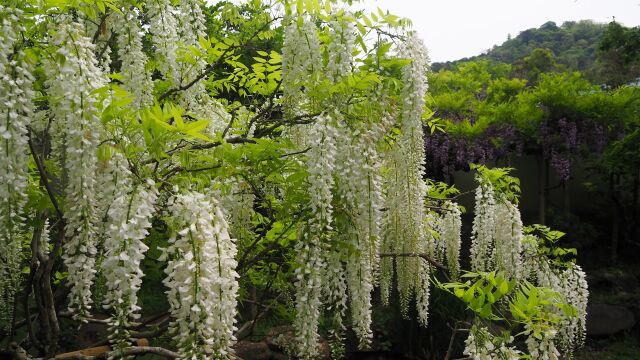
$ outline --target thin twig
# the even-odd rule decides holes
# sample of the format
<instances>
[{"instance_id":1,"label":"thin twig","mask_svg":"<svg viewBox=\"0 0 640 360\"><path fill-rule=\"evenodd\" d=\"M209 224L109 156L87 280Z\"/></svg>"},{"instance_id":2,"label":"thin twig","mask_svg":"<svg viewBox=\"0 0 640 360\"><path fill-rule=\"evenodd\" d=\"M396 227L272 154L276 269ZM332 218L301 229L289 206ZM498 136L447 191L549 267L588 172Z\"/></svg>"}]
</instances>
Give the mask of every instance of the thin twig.
<instances>
[{"instance_id":1,"label":"thin twig","mask_svg":"<svg viewBox=\"0 0 640 360\"><path fill-rule=\"evenodd\" d=\"M467 332L470 330L466 328L460 328L459 325L462 324L469 324L463 321L457 321L456 324L455 328L452 328L452 332L449 343L446 355L445 356L444 360L448 360L451 358L453 349L454 341L457 333L462 332Z\"/></svg>"}]
</instances>

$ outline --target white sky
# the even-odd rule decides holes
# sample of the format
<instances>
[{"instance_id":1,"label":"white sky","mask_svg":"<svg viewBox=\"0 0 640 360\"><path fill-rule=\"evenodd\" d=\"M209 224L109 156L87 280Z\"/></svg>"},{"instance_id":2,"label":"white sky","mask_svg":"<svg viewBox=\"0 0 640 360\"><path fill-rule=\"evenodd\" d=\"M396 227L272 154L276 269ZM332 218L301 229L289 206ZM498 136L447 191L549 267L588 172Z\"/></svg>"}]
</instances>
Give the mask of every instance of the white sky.
<instances>
[{"instance_id":1,"label":"white sky","mask_svg":"<svg viewBox=\"0 0 640 360\"><path fill-rule=\"evenodd\" d=\"M640 0L365 0L366 7L374 12L379 7L394 14L411 19L414 27L424 40L433 62L446 61L477 55L493 46L503 43L509 33L513 38L521 31L531 28L536 28L548 21L555 21L559 27L564 21L574 21L588 19L608 24L614 15L616 21L627 26L640 26Z\"/></svg>"}]
</instances>

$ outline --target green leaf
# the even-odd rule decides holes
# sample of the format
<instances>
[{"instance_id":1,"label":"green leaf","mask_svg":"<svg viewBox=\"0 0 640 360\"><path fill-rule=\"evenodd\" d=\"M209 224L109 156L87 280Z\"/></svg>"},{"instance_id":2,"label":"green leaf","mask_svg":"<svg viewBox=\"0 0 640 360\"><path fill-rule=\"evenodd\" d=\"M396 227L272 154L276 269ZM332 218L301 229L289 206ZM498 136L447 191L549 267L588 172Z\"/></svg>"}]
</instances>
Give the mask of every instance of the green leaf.
<instances>
[{"instance_id":1,"label":"green leaf","mask_svg":"<svg viewBox=\"0 0 640 360\"><path fill-rule=\"evenodd\" d=\"M509 289L509 287L508 282L504 281L502 281L498 286L499 293L500 295L504 295L508 293Z\"/></svg>"},{"instance_id":2,"label":"green leaf","mask_svg":"<svg viewBox=\"0 0 640 360\"><path fill-rule=\"evenodd\" d=\"M487 302L482 308L479 314L481 317L486 318L490 318L492 314L492 306L491 302Z\"/></svg>"},{"instance_id":3,"label":"green leaf","mask_svg":"<svg viewBox=\"0 0 640 360\"><path fill-rule=\"evenodd\" d=\"M96 5L100 11L100 12L104 14L106 11L105 5L103 1L98 1L97 0Z\"/></svg>"},{"instance_id":4,"label":"green leaf","mask_svg":"<svg viewBox=\"0 0 640 360\"><path fill-rule=\"evenodd\" d=\"M486 293L487 301L490 303L495 303L496 299L496 298L492 292L488 292Z\"/></svg>"},{"instance_id":5,"label":"green leaf","mask_svg":"<svg viewBox=\"0 0 640 360\"><path fill-rule=\"evenodd\" d=\"M205 129L206 129L210 122L209 120L198 120L187 124L183 129L183 131L187 133L194 132L199 132Z\"/></svg>"},{"instance_id":6,"label":"green leaf","mask_svg":"<svg viewBox=\"0 0 640 360\"><path fill-rule=\"evenodd\" d=\"M298 15L300 15L304 13L304 1L302 0L297 0L296 3L296 10ZM299 21L299 26L300 24L300 19Z\"/></svg>"},{"instance_id":7,"label":"green leaf","mask_svg":"<svg viewBox=\"0 0 640 360\"><path fill-rule=\"evenodd\" d=\"M474 290L472 286L471 288L467 289L464 294L462 298L466 303L470 303L471 301L474 297L475 293L475 288Z\"/></svg>"},{"instance_id":8,"label":"green leaf","mask_svg":"<svg viewBox=\"0 0 640 360\"><path fill-rule=\"evenodd\" d=\"M454 288L454 293L458 298L462 298L465 294L465 290L461 288L456 288L455 290Z\"/></svg>"}]
</instances>

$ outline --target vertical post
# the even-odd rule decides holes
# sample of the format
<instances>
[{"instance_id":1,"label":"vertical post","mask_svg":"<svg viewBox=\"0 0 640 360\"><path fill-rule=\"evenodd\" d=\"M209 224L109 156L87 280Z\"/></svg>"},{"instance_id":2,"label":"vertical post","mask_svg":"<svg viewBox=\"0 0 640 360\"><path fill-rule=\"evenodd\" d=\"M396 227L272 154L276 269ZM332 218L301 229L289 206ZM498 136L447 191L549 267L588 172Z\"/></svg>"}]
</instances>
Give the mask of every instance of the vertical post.
<instances>
[{"instance_id":1,"label":"vertical post","mask_svg":"<svg viewBox=\"0 0 640 360\"><path fill-rule=\"evenodd\" d=\"M539 224L545 225L546 221L546 199L547 185L546 187L547 179L546 163L542 153L538 157L538 215L539 213L538 220Z\"/></svg>"}]
</instances>

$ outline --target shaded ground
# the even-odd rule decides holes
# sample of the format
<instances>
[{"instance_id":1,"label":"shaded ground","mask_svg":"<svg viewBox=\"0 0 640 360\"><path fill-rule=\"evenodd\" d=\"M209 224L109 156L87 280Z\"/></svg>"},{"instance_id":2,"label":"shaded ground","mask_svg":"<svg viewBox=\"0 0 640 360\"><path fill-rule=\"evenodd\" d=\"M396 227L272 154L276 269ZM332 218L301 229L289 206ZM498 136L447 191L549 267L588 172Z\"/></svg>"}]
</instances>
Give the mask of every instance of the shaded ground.
<instances>
[{"instance_id":1,"label":"shaded ground","mask_svg":"<svg viewBox=\"0 0 640 360\"><path fill-rule=\"evenodd\" d=\"M585 348L578 352L575 357L576 360L636 360L640 359L640 345L635 337L629 336L625 336L625 337L613 339L588 340Z\"/></svg>"}]
</instances>

